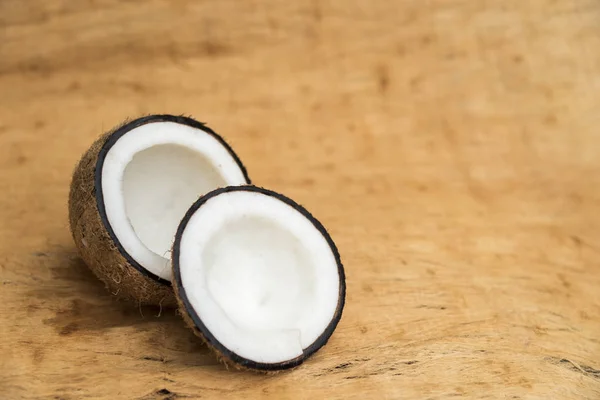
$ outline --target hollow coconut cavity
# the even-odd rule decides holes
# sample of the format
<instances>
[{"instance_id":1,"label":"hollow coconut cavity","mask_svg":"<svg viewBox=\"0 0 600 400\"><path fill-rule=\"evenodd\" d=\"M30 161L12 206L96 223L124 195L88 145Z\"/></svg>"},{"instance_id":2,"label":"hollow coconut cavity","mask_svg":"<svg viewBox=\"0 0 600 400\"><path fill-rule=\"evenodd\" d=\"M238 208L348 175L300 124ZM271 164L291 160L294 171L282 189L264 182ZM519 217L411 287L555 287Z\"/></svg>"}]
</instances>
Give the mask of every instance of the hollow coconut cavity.
<instances>
[{"instance_id":1,"label":"hollow coconut cavity","mask_svg":"<svg viewBox=\"0 0 600 400\"><path fill-rule=\"evenodd\" d=\"M131 121L101 136L82 157L74 173L69 197L69 215L72 234L83 259L99 278L105 282L113 294L131 298L145 304L175 305L175 301L170 283L171 276L170 251L177 228L190 205L202 195L219 187L248 184L250 180L242 163L225 141L212 130L191 118L167 115L153 115Z\"/></svg>"},{"instance_id":2,"label":"hollow coconut cavity","mask_svg":"<svg viewBox=\"0 0 600 400\"><path fill-rule=\"evenodd\" d=\"M305 209L285 196L255 186L239 186L218 189L197 200L184 217L176 233L173 251L173 283L182 314L187 322L226 363L242 368L269 371L288 369L299 365L327 342L341 317L345 296L345 283L344 272L336 246L323 226Z\"/></svg>"}]
</instances>

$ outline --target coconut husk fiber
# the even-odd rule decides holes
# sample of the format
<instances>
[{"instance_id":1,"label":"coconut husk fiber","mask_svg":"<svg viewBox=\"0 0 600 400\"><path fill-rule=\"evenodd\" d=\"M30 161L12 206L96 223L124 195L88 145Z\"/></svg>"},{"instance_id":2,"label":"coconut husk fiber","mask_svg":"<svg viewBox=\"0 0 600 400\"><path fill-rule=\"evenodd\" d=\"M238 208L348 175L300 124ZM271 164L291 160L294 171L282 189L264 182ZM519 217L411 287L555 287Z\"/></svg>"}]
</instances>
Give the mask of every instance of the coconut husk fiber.
<instances>
[{"instance_id":1,"label":"coconut husk fiber","mask_svg":"<svg viewBox=\"0 0 600 400\"><path fill-rule=\"evenodd\" d=\"M82 157L75 169L70 187L69 202L69 220L71 232L75 243L81 256L87 265L100 280L104 282L109 291L117 297L135 301L140 304L159 305L165 307L174 307L176 303L173 291L170 285L163 283L139 271L127 260L119 246L111 237L100 214L96 194L96 184L95 175L100 151L107 141L120 127L104 134L97 139Z\"/></svg>"}]
</instances>

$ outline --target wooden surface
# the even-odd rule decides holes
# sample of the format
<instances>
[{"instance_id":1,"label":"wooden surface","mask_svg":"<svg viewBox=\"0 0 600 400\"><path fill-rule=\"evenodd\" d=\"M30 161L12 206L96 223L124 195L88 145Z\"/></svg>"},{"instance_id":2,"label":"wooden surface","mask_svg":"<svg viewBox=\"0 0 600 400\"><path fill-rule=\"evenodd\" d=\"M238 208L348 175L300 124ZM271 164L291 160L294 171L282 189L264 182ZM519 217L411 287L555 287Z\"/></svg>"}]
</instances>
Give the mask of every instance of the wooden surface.
<instances>
[{"instance_id":1,"label":"wooden surface","mask_svg":"<svg viewBox=\"0 0 600 400\"><path fill-rule=\"evenodd\" d=\"M479 398L600 399L600 2L588 0L410 0L400 1L372 0L293 2L230 1L2 0L0 4L0 397L4 399L178 399L182 398L307 399L406 399ZM68 230L66 201L71 172L80 155L98 134L128 117L154 113L187 113L207 122L231 142L257 184L280 191L302 203L326 225L339 246L346 267L348 294L344 317L329 344L298 370L272 377L225 370L172 312L114 301L78 258Z\"/></svg>"}]
</instances>

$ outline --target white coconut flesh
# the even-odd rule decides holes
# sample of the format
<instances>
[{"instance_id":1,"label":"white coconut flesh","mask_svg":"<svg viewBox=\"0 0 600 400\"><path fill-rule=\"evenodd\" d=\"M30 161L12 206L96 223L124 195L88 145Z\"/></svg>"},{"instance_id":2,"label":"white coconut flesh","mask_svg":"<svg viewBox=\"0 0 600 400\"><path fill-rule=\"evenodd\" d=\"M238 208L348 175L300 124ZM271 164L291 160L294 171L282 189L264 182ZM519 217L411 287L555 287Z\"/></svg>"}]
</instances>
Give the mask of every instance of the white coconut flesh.
<instances>
[{"instance_id":1,"label":"white coconut flesh","mask_svg":"<svg viewBox=\"0 0 600 400\"><path fill-rule=\"evenodd\" d=\"M304 350L320 337L334 318L340 295L340 280L337 261L332 249L323 235L308 218L296 209L277 198L258 192L237 190L222 193L210 198L193 213L177 239L179 248L178 278L189 303L186 307L191 307L208 331L223 347L241 357L259 363L281 363L301 356Z\"/></svg>"},{"instance_id":2,"label":"white coconut flesh","mask_svg":"<svg viewBox=\"0 0 600 400\"><path fill-rule=\"evenodd\" d=\"M178 225L190 206L200 196L219 187L246 184L246 178L238 163L224 145L212 135L202 130L189 126L172 122L154 122L135 128L121 136L108 151L104 160L101 178L103 198L107 220L123 249L141 266L156 276L166 280L171 279L170 251Z\"/></svg>"}]
</instances>

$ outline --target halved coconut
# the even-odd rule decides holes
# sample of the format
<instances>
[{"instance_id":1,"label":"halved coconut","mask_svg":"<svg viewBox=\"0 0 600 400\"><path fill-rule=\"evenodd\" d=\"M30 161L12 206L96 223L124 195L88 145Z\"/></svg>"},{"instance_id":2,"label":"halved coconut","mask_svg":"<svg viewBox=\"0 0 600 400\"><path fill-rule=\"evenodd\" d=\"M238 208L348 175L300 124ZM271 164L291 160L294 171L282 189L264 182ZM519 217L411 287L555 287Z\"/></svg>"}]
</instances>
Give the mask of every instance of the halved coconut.
<instances>
[{"instance_id":1,"label":"halved coconut","mask_svg":"<svg viewBox=\"0 0 600 400\"><path fill-rule=\"evenodd\" d=\"M253 186L219 188L199 199L185 215L176 233L172 259L174 287L184 319L194 330L228 364L243 368L268 371L282 370L297 366L326 343L340 320L345 298L345 277L338 250L324 227L304 208L281 194Z\"/></svg>"},{"instance_id":2,"label":"halved coconut","mask_svg":"<svg viewBox=\"0 0 600 400\"><path fill-rule=\"evenodd\" d=\"M82 157L74 173L69 198L69 216L72 235L83 259L96 275L107 284L113 294L134 299L144 304L174 305L175 301L170 283L171 275L170 252L177 227L192 203L200 196L218 187L246 184L250 182L245 169L237 156L221 137L201 123L187 117L167 115L151 115L128 122L101 136Z\"/></svg>"}]
</instances>

